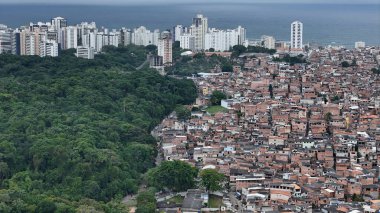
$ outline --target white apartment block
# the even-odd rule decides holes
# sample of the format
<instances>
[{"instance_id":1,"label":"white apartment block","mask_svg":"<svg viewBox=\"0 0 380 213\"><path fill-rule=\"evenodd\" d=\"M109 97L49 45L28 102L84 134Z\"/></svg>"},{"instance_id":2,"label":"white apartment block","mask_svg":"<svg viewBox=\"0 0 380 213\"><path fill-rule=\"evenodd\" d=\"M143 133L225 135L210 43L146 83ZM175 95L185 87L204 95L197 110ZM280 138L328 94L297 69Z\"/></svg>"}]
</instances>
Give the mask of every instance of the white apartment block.
<instances>
[{"instance_id":1,"label":"white apartment block","mask_svg":"<svg viewBox=\"0 0 380 213\"><path fill-rule=\"evenodd\" d=\"M95 31L96 32L91 32L87 34L83 35L82 40L82 46L89 47L90 47L94 49L96 49L96 45L97 41L96 43L97 32Z\"/></svg>"},{"instance_id":2,"label":"white apartment block","mask_svg":"<svg viewBox=\"0 0 380 213\"><path fill-rule=\"evenodd\" d=\"M108 37L108 41L109 41L108 45L112 45L113 46L118 47L118 46L120 42L120 33L118 32L112 32L110 33L109 33Z\"/></svg>"},{"instance_id":3,"label":"white apartment block","mask_svg":"<svg viewBox=\"0 0 380 213\"><path fill-rule=\"evenodd\" d=\"M132 44L139 45L147 46L148 45L158 45L158 40L160 36L159 30L154 30L152 33L149 29L148 31L144 26L142 26L138 28L133 30L132 34L131 39Z\"/></svg>"},{"instance_id":4,"label":"white apartment block","mask_svg":"<svg viewBox=\"0 0 380 213\"><path fill-rule=\"evenodd\" d=\"M195 48L195 36L193 36L190 34L183 34L179 39L180 43L180 47L183 49L189 49L194 50Z\"/></svg>"},{"instance_id":5,"label":"white apartment block","mask_svg":"<svg viewBox=\"0 0 380 213\"><path fill-rule=\"evenodd\" d=\"M130 43L131 45L132 40L131 35L132 37L132 33L130 29L122 28L120 32L120 41L121 39L120 43L125 46L129 45Z\"/></svg>"},{"instance_id":6,"label":"white apartment block","mask_svg":"<svg viewBox=\"0 0 380 213\"><path fill-rule=\"evenodd\" d=\"M180 37L184 34L184 27L182 25L178 25L174 27L174 41L180 41Z\"/></svg>"},{"instance_id":7,"label":"white apartment block","mask_svg":"<svg viewBox=\"0 0 380 213\"><path fill-rule=\"evenodd\" d=\"M15 48L14 44L15 44L13 31L6 26L7 25L1 25L0 23L0 54L3 53L15 53Z\"/></svg>"},{"instance_id":8,"label":"white apartment block","mask_svg":"<svg viewBox=\"0 0 380 213\"><path fill-rule=\"evenodd\" d=\"M355 42L355 48L357 49L361 48L365 48L365 42L361 41L357 41L359 42Z\"/></svg>"},{"instance_id":9,"label":"white apartment block","mask_svg":"<svg viewBox=\"0 0 380 213\"><path fill-rule=\"evenodd\" d=\"M266 48L271 49L275 49L275 43L276 41L274 37L273 36L269 36L266 35L262 36L261 41L262 39L262 46L264 46Z\"/></svg>"},{"instance_id":10,"label":"white apartment block","mask_svg":"<svg viewBox=\"0 0 380 213\"><path fill-rule=\"evenodd\" d=\"M239 26L238 28L232 30L228 29L229 30L224 30L214 29L216 28L209 29L209 31L205 36L205 50L207 50L211 48L215 49L215 51L229 51L233 46L237 45L241 45L244 43L246 36L246 30L243 28Z\"/></svg>"},{"instance_id":11,"label":"white apartment block","mask_svg":"<svg viewBox=\"0 0 380 213\"><path fill-rule=\"evenodd\" d=\"M68 26L67 24L67 20L64 18L60 17L56 17L51 20L52 29L58 33L58 44L59 42L62 46L61 40L62 42L62 33L61 29Z\"/></svg>"},{"instance_id":12,"label":"white apartment block","mask_svg":"<svg viewBox=\"0 0 380 213\"><path fill-rule=\"evenodd\" d=\"M96 24L95 22L87 23L89 22L82 22L82 23L77 25L78 32L78 36L80 40L81 38L81 43L78 43L78 45L84 45L85 36L93 32L95 32L97 31Z\"/></svg>"},{"instance_id":13,"label":"white apartment block","mask_svg":"<svg viewBox=\"0 0 380 213\"><path fill-rule=\"evenodd\" d=\"M90 47L82 46L78 46L77 49L76 56L79 58L90 59L94 59L94 52L95 52L94 48Z\"/></svg>"},{"instance_id":14,"label":"white apartment block","mask_svg":"<svg viewBox=\"0 0 380 213\"><path fill-rule=\"evenodd\" d=\"M62 39L61 41L62 49L68 49L75 48L79 45L77 45L78 38L78 34L77 27L71 26L67 27L62 28Z\"/></svg>"},{"instance_id":15,"label":"white apartment block","mask_svg":"<svg viewBox=\"0 0 380 213\"><path fill-rule=\"evenodd\" d=\"M106 38L107 38L103 32L98 32L96 35L96 43L95 48L96 52L101 52L103 47L104 46L108 44L108 42Z\"/></svg>"},{"instance_id":16,"label":"white apartment block","mask_svg":"<svg viewBox=\"0 0 380 213\"><path fill-rule=\"evenodd\" d=\"M193 50L197 50L197 51L206 49L205 46L205 40L206 34L208 30L208 18L200 14L197 14L195 18L193 18L193 23L191 27L190 28L190 32L195 38L195 49Z\"/></svg>"},{"instance_id":17,"label":"white apartment block","mask_svg":"<svg viewBox=\"0 0 380 213\"><path fill-rule=\"evenodd\" d=\"M39 56L42 57L48 56L53 57L57 57L58 55L58 43L56 41L50 40L46 40L46 42L44 42L40 43L40 51Z\"/></svg>"},{"instance_id":18,"label":"white apartment block","mask_svg":"<svg viewBox=\"0 0 380 213\"><path fill-rule=\"evenodd\" d=\"M301 21L296 21L291 24L291 49L302 49L303 47L303 23L299 22Z\"/></svg>"},{"instance_id":19,"label":"white apartment block","mask_svg":"<svg viewBox=\"0 0 380 213\"><path fill-rule=\"evenodd\" d=\"M59 17L55 17L57 18L53 18L51 21L51 25L53 26L54 30L58 31L62 28L67 27L67 20L65 18Z\"/></svg>"}]
</instances>

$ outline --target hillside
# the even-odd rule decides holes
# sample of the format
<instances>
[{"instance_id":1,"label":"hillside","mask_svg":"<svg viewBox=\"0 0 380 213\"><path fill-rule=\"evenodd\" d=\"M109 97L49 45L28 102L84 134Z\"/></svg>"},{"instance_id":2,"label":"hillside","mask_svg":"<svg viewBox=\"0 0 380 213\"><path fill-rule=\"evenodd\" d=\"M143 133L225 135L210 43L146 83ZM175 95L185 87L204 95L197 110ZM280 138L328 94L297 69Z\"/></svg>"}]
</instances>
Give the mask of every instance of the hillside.
<instances>
[{"instance_id":1,"label":"hillside","mask_svg":"<svg viewBox=\"0 0 380 213\"><path fill-rule=\"evenodd\" d=\"M154 139L149 134L151 129L156 125L179 104L188 104L194 101L197 93L193 82L161 76L153 70L145 70L135 71L135 68L145 60L145 48L132 46L127 48L106 48L106 53L98 56L93 60L76 59L70 50L56 58L43 58L27 56L0 55L0 208L0 212L75 212L79 210L90 210L104 212L122 212L123 208L119 203L120 199L128 193L136 193L142 173L153 167L156 152Z\"/></svg>"}]
</instances>

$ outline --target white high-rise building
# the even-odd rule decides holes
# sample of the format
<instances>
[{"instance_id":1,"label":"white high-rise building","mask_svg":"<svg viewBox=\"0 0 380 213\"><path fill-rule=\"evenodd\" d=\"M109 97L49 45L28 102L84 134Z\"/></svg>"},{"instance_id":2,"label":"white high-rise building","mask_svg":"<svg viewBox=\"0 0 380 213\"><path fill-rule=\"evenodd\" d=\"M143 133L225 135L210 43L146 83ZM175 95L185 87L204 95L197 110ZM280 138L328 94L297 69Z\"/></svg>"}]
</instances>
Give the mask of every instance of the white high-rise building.
<instances>
[{"instance_id":1,"label":"white high-rise building","mask_svg":"<svg viewBox=\"0 0 380 213\"><path fill-rule=\"evenodd\" d=\"M94 48L90 47L79 46L78 45L77 50L76 56L79 58L90 59L94 59Z\"/></svg>"},{"instance_id":2,"label":"white high-rise building","mask_svg":"<svg viewBox=\"0 0 380 213\"><path fill-rule=\"evenodd\" d=\"M152 34L152 43L150 43L157 46L161 35L160 36L160 31L157 29L155 29Z\"/></svg>"},{"instance_id":3,"label":"white high-rise building","mask_svg":"<svg viewBox=\"0 0 380 213\"><path fill-rule=\"evenodd\" d=\"M182 25L178 25L174 27L174 41L180 41L180 37L184 34L184 27Z\"/></svg>"},{"instance_id":4,"label":"white high-rise building","mask_svg":"<svg viewBox=\"0 0 380 213\"><path fill-rule=\"evenodd\" d=\"M234 30L237 33L238 37L238 45L242 45L246 43L247 42L246 35L246 29L240 26L237 26L239 27Z\"/></svg>"},{"instance_id":5,"label":"white high-rise building","mask_svg":"<svg viewBox=\"0 0 380 213\"><path fill-rule=\"evenodd\" d=\"M58 55L58 43L55 41L48 41L46 44L46 56L57 57Z\"/></svg>"},{"instance_id":6,"label":"white high-rise building","mask_svg":"<svg viewBox=\"0 0 380 213\"><path fill-rule=\"evenodd\" d=\"M149 29L148 31L144 26L142 26L138 28L133 30L131 38L131 42L136 45L141 45L145 46L150 45L158 45L158 40L160 36L159 30L154 30L152 33Z\"/></svg>"},{"instance_id":7,"label":"white high-rise building","mask_svg":"<svg viewBox=\"0 0 380 213\"><path fill-rule=\"evenodd\" d=\"M98 32L96 35L96 49L95 47L96 52L101 52L103 47L104 46L106 45L106 41L105 37L106 37L104 33L102 32Z\"/></svg>"},{"instance_id":8,"label":"white high-rise building","mask_svg":"<svg viewBox=\"0 0 380 213\"><path fill-rule=\"evenodd\" d=\"M77 27L71 26L67 27L62 28L62 37L61 44L63 49L77 48L78 34Z\"/></svg>"},{"instance_id":9,"label":"white high-rise building","mask_svg":"<svg viewBox=\"0 0 380 213\"><path fill-rule=\"evenodd\" d=\"M58 55L58 43L56 41L52 40L46 40L46 42L44 42L40 43L40 51L39 56L42 57L48 56L53 57L57 57Z\"/></svg>"},{"instance_id":10,"label":"white high-rise building","mask_svg":"<svg viewBox=\"0 0 380 213\"><path fill-rule=\"evenodd\" d=\"M53 18L51 21L51 24L54 28L57 32L58 31L62 28L67 27L67 20L65 18L59 17L55 17L57 18Z\"/></svg>"},{"instance_id":11,"label":"white high-rise building","mask_svg":"<svg viewBox=\"0 0 380 213\"><path fill-rule=\"evenodd\" d=\"M206 49L205 46L205 37L208 30L208 18L203 16L202 14L197 14L195 18L193 18L193 23L190 29L190 33L195 37L195 50L202 50Z\"/></svg>"},{"instance_id":12,"label":"white high-rise building","mask_svg":"<svg viewBox=\"0 0 380 213\"><path fill-rule=\"evenodd\" d=\"M87 34L83 35L82 40L82 46L94 48L92 49L96 49L96 39L97 31L92 31L94 32L90 32Z\"/></svg>"},{"instance_id":13,"label":"white high-rise building","mask_svg":"<svg viewBox=\"0 0 380 213\"><path fill-rule=\"evenodd\" d=\"M187 49L194 50L195 48L195 37L193 35L189 34L182 34L184 35L180 36L180 47L183 49Z\"/></svg>"},{"instance_id":14,"label":"white high-rise building","mask_svg":"<svg viewBox=\"0 0 380 213\"><path fill-rule=\"evenodd\" d=\"M56 17L51 20L51 23L53 30L57 32L58 34L58 42L59 44L62 40L62 33L61 29L68 26L67 24L67 20L64 18L60 17Z\"/></svg>"},{"instance_id":15,"label":"white high-rise building","mask_svg":"<svg viewBox=\"0 0 380 213\"><path fill-rule=\"evenodd\" d=\"M244 43L246 36L246 30L240 26L237 28L232 30L230 29L226 30L222 30L216 29L215 28L209 29L209 31L205 36L205 50L211 49L212 48L216 51L229 51L233 46L237 45L241 45Z\"/></svg>"},{"instance_id":16,"label":"white high-rise building","mask_svg":"<svg viewBox=\"0 0 380 213\"><path fill-rule=\"evenodd\" d=\"M161 34L161 37L158 42L158 56L161 56L163 59L163 61L162 61L165 66L170 66L172 63L173 62L172 57L172 40L171 33L166 31Z\"/></svg>"},{"instance_id":17,"label":"white high-rise building","mask_svg":"<svg viewBox=\"0 0 380 213\"><path fill-rule=\"evenodd\" d=\"M10 29L5 25L0 24L0 54L3 53L13 53L15 52L14 47L14 40L13 31Z\"/></svg>"},{"instance_id":18,"label":"white high-rise building","mask_svg":"<svg viewBox=\"0 0 380 213\"><path fill-rule=\"evenodd\" d=\"M136 45L148 45L146 44L150 42L149 41L148 34L150 34L150 31L148 30L143 26L142 26L138 28L133 30L132 35L132 43Z\"/></svg>"},{"instance_id":19,"label":"white high-rise building","mask_svg":"<svg viewBox=\"0 0 380 213\"><path fill-rule=\"evenodd\" d=\"M212 48L216 51L226 51L227 47L227 38L226 31L214 29L210 29L208 33L205 36L205 49L208 50Z\"/></svg>"},{"instance_id":20,"label":"white high-rise building","mask_svg":"<svg viewBox=\"0 0 380 213\"><path fill-rule=\"evenodd\" d=\"M92 32L96 31L97 30L95 22L87 23L89 22L82 22L82 23L77 25L78 33L78 40L81 42L78 42L78 45L82 45L87 46L83 43L87 42L85 40L85 36Z\"/></svg>"},{"instance_id":21,"label":"white high-rise building","mask_svg":"<svg viewBox=\"0 0 380 213\"><path fill-rule=\"evenodd\" d=\"M113 46L118 47L120 40L119 42L120 34L119 32L111 32L110 34L109 32L108 39L108 45L112 45Z\"/></svg>"},{"instance_id":22,"label":"white high-rise building","mask_svg":"<svg viewBox=\"0 0 380 213\"><path fill-rule=\"evenodd\" d=\"M275 49L275 38L272 36L263 35L261 39L262 41L262 46L264 46L266 48L271 49Z\"/></svg>"},{"instance_id":23,"label":"white high-rise building","mask_svg":"<svg viewBox=\"0 0 380 213\"><path fill-rule=\"evenodd\" d=\"M131 31L130 29L122 28L120 31L120 40L122 41L120 41L122 45L126 46L130 44L131 44L132 40L131 39Z\"/></svg>"},{"instance_id":24,"label":"white high-rise building","mask_svg":"<svg viewBox=\"0 0 380 213\"><path fill-rule=\"evenodd\" d=\"M299 21L296 21L291 24L291 49L302 49L303 47L303 23Z\"/></svg>"},{"instance_id":25,"label":"white high-rise building","mask_svg":"<svg viewBox=\"0 0 380 213\"><path fill-rule=\"evenodd\" d=\"M361 48L365 48L365 42L361 41L357 41L359 42L355 42L355 48L357 49Z\"/></svg>"}]
</instances>

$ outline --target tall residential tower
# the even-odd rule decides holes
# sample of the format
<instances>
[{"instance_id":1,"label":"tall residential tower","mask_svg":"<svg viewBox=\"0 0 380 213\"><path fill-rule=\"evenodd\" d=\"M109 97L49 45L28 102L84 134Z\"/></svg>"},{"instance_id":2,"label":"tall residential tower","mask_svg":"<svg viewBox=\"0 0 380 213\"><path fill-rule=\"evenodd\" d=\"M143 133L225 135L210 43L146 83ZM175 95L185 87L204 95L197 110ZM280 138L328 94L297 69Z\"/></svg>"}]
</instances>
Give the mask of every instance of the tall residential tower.
<instances>
[{"instance_id":1,"label":"tall residential tower","mask_svg":"<svg viewBox=\"0 0 380 213\"><path fill-rule=\"evenodd\" d=\"M302 49L303 47L303 23L299 21L294 21L291 25L291 49Z\"/></svg>"},{"instance_id":2,"label":"tall residential tower","mask_svg":"<svg viewBox=\"0 0 380 213\"><path fill-rule=\"evenodd\" d=\"M208 30L208 18L200 14L196 14L198 15L194 18L193 17L193 22L191 28L191 36L192 34L195 38L195 50L204 50L205 48L205 36Z\"/></svg>"},{"instance_id":3,"label":"tall residential tower","mask_svg":"<svg viewBox=\"0 0 380 213\"><path fill-rule=\"evenodd\" d=\"M162 33L160 39L159 37L158 46L158 56L160 56L163 58L162 63L166 66L171 66L172 62L173 62L172 57L172 36L170 32L166 31L165 31L163 32Z\"/></svg>"}]
</instances>

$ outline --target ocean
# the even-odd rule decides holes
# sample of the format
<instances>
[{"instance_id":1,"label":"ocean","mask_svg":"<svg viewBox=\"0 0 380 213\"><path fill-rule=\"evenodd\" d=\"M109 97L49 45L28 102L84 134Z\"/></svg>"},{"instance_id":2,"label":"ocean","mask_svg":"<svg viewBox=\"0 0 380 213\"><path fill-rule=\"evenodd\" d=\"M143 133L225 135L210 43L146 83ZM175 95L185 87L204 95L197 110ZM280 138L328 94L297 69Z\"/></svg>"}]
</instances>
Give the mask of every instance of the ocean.
<instances>
[{"instance_id":1,"label":"ocean","mask_svg":"<svg viewBox=\"0 0 380 213\"><path fill-rule=\"evenodd\" d=\"M22 25L27 25L31 22L48 21L53 17L61 16L67 19L70 24L76 24L85 21L95 21L98 27L104 26L111 29L124 27L133 28L143 25L151 29L157 29L164 30L169 29L178 24L189 26L194 15L200 12L209 18L209 26L223 29L234 28L240 25L247 29L247 38L252 39L257 39L264 35L272 35L278 40L290 40L290 25L292 21L298 20L304 23L304 43L316 43L322 45L336 44L352 47L355 41L365 41L367 45L380 45L380 4L284 4L256 3L222 4L203 3L199 4L123 5L106 6L100 5L57 5L35 4L31 5L11 4L0 4L0 23L15 28Z\"/></svg>"}]
</instances>

